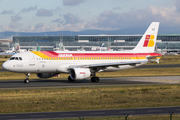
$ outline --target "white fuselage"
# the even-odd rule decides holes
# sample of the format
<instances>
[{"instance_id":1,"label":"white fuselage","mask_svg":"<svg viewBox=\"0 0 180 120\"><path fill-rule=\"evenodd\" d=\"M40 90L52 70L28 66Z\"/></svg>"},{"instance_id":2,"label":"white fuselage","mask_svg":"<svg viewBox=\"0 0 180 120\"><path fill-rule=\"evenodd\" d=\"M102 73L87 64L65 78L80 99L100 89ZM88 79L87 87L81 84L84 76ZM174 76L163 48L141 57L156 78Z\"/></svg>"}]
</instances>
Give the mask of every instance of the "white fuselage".
<instances>
[{"instance_id":1,"label":"white fuselage","mask_svg":"<svg viewBox=\"0 0 180 120\"><path fill-rule=\"evenodd\" d=\"M145 59L132 59L133 56L131 56L131 60L128 56L126 57L118 58L120 57L107 57L107 58L99 56L96 60L93 56L89 56L88 58L82 57L84 58L79 58L77 57L76 59L71 56L72 57L68 57L64 58L66 60L60 60L57 58L44 59L44 58L38 56L31 52L24 52L22 53L18 53L12 56L12 57L17 58L21 57L22 59L23 60L17 59L19 60L10 60L6 61L3 65L3 67L13 72L30 73L68 73L68 68L72 66L76 66L87 65L95 64L112 63L120 62L122 63L132 61L137 61L137 60L141 62L141 64L138 64L134 66L132 65L124 65L112 67L111 66L107 67L104 69L99 71L99 72L104 71L115 71L127 69L131 68L136 67L145 63L149 61ZM72 52L58 52L59 55L63 54L83 53L82 51L76 52L78 51L74 52L70 51ZM108 54L115 53L122 53L120 52L105 52L101 51L103 52L95 52L98 53L110 53ZM137 58L137 54L135 53L131 53L134 54L134 58ZM60 56L61 58L64 56ZM93 52L88 52L91 53ZM125 52L128 53L130 52Z\"/></svg>"}]
</instances>

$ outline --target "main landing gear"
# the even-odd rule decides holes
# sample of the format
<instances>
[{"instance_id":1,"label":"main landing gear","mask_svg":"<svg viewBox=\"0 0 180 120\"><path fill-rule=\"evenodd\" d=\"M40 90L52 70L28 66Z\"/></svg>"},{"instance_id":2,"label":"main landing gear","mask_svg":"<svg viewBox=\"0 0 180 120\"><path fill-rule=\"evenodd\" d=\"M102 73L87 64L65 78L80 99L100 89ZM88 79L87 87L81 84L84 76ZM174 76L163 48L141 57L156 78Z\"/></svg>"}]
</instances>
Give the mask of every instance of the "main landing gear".
<instances>
[{"instance_id":1,"label":"main landing gear","mask_svg":"<svg viewBox=\"0 0 180 120\"><path fill-rule=\"evenodd\" d=\"M92 78L91 76L91 82L95 82L98 83L99 81L99 77L96 77L96 71L93 71L91 74Z\"/></svg>"},{"instance_id":2,"label":"main landing gear","mask_svg":"<svg viewBox=\"0 0 180 120\"><path fill-rule=\"evenodd\" d=\"M29 83L29 79L30 73L25 73L26 77L26 80L25 78L24 83L28 83L27 84Z\"/></svg>"},{"instance_id":3,"label":"main landing gear","mask_svg":"<svg viewBox=\"0 0 180 120\"><path fill-rule=\"evenodd\" d=\"M91 82L95 82L98 83L99 81L99 77L91 77ZM69 83L70 82L76 81L72 79L71 79L70 75L68 78Z\"/></svg>"},{"instance_id":4,"label":"main landing gear","mask_svg":"<svg viewBox=\"0 0 180 120\"><path fill-rule=\"evenodd\" d=\"M91 77L91 82L95 82L98 83L99 81L99 77Z\"/></svg>"}]
</instances>

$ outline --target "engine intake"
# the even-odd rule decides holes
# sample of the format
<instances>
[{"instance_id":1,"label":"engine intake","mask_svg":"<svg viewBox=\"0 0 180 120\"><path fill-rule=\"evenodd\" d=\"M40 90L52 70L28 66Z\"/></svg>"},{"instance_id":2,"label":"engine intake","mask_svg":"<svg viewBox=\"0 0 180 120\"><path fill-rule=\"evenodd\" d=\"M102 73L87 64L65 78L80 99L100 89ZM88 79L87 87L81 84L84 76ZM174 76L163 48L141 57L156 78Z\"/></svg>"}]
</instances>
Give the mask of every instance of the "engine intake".
<instances>
[{"instance_id":1,"label":"engine intake","mask_svg":"<svg viewBox=\"0 0 180 120\"><path fill-rule=\"evenodd\" d=\"M90 70L87 68L73 68L71 69L70 70L70 76L72 80L81 80L89 78L91 74Z\"/></svg>"}]
</instances>

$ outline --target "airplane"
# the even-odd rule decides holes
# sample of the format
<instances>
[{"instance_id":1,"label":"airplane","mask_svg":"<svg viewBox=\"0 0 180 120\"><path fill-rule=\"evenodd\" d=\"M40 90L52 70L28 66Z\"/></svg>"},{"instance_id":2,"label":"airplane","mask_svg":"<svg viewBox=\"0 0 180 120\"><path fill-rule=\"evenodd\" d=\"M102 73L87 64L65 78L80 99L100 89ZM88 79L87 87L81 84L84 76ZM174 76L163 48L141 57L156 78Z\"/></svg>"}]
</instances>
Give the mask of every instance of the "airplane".
<instances>
[{"instance_id":1,"label":"airplane","mask_svg":"<svg viewBox=\"0 0 180 120\"><path fill-rule=\"evenodd\" d=\"M65 73L69 74L68 81L82 80L91 78L91 82L99 82L100 78L96 76L96 73L101 72L114 71L118 71L132 68L137 67L144 64L155 60L158 64L162 55L154 52L155 50L156 40L159 27L159 22L152 22L147 30L140 40L137 45L133 50L125 51L32 51L17 53L8 60L3 63L2 67L6 70L13 72L21 73L25 73L26 77L23 83L29 83L29 79L30 73L36 73L39 78L48 78L53 77L61 73Z\"/></svg>"}]
</instances>

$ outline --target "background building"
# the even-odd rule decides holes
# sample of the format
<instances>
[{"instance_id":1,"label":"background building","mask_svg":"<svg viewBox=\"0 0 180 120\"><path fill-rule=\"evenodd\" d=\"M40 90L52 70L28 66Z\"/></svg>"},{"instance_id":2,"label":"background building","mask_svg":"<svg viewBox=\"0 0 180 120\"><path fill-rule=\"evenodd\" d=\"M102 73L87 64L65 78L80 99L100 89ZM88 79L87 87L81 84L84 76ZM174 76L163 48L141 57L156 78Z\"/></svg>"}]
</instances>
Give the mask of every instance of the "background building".
<instances>
[{"instance_id":1,"label":"background building","mask_svg":"<svg viewBox=\"0 0 180 120\"><path fill-rule=\"evenodd\" d=\"M141 39L142 35L87 35L69 36L65 36L61 35L59 36L14 36L13 39L13 43L11 47L14 45L18 45L23 49L28 49L37 50L38 48L42 50L56 50L60 49L75 50L83 50L81 49L88 50L99 50L102 44L104 48L116 50L127 50L132 49L136 46L140 39ZM157 40L157 50L164 52L180 52L180 35L158 35Z\"/></svg>"},{"instance_id":2,"label":"background building","mask_svg":"<svg viewBox=\"0 0 180 120\"><path fill-rule=\"evenodd\" d=\"M13 41L10 39L0 39L0 52L4 51L10 48L10 44L11 45Z\"/></svg>"}]
</instances>

